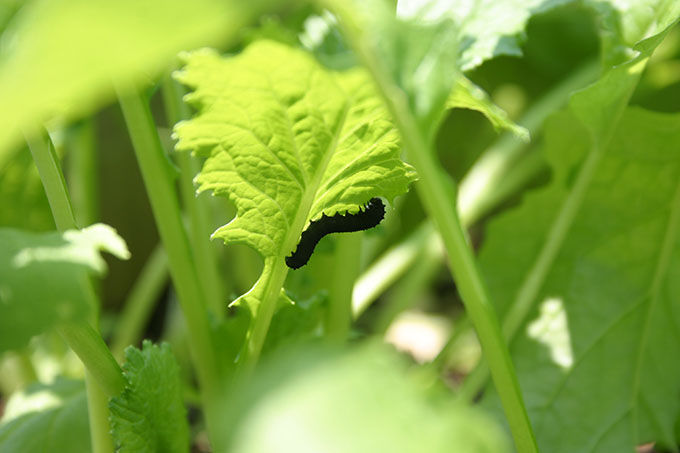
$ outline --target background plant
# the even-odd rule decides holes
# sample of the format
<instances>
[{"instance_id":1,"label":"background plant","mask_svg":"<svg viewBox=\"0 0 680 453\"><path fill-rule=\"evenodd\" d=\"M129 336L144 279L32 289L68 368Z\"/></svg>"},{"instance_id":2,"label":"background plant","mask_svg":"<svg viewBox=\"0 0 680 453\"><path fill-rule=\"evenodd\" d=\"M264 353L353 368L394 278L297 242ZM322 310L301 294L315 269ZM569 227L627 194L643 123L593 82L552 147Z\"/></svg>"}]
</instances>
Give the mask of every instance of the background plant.
<instances>
[{"instance_id":1,"label":"background plant","mask_svg":"<svg viewBox=\"0 0 680 453\"><path fill-rule=\"evenodd\" d=\"M647 442L659 449L676 449L679 410L677 353L678 227L680 223L678 22L680 6L673 1L645 0L629 5L609 1L445 2L228 2L120 2L107 6L79 0L47 1L7 2L0 8L0 118L5 126L0 138L0 388L3 398L0 451L42 451L45 445L65 451L186 451L190 448L219 451L376 451L504 451L511 435L518 451L630 451ZM377 230L323 239L307 267L290 273L283 260L294 248L306 224L326 213L353 211L376 195L388 201L388 217ZM416 310L447 335L421 365L384 345ZM102 260L101 250L126 260Z\"/></svg>"}]
</instances>

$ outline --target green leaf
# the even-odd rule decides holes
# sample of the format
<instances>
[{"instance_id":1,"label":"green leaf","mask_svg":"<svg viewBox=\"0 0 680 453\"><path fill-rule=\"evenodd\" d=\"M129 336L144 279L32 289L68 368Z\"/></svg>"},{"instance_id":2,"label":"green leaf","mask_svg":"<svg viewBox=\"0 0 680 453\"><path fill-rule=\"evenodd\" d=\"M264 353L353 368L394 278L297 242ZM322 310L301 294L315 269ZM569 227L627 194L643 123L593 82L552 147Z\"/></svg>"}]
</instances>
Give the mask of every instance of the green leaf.
<instances>
[{"instance_id":1,"label":"green leaf","mask_svg":"<svg viewBox=\"0 0 680 453\"><path fill-rule=\"evenodd\" d=\"M188 451L190 438L185 409L182 400L182 386L178 367L169 345L164 343L160 347L145 339L142 350L129 346L125 351L126 359L123 369L127 384L122 394L111 399L110 404L112 432L119 453L132 452L152 452L183 453Z\"/></svg>"},{"instance_id":2,"label":"green leaf","mask_svg":"<svg viewBox=\"0 0 680 453\"><path fill-rule=\"evenodd\" d=\"M386 7L381 0L373 0L361 3L358 10L364 14L364 28L372 31L377 46L399 86L412 97L412 108L422 119L421 125L428 136L435 132L442 118L444 100L446 109L461 108L477 110L489 120L497 130L506 129L525 142L529 140L528 131L512 122L504 111L494 104L483 90L463 76L457 76L456 51L458 43L453 22L444 14L432 21L427 12L429 2L420 2L417 8L403 7L395 21L393 9ZM326 11L323 16L313 16L305 22L306 30L300 38L303 44L323 62L331 67L346 67L356 64L354 55L338 33L337 19ZM452 90L450 84L455 80Z\"/></svg>"},{"instance_id":3,"label":"green leaf","mask_svg":"<svg viewBox=\"0 0 680 453\"><path fill-rule=\"evenodd\" d=\"M445 15L434 17L424 15L420 8L403 9L395 18L394 7L385 0L364 0L349 2L332 2L336 11L347 18L346 27L355 28L350 34L362 35L362 45L370 46L373 52L379 55L379 61L372 61L368 64L380 65L380 71L389 74L389 80L379 82L387 96L403 97L405 93L409 109L414 114L416 122L424 137L432 139L445 113L446 101L459 74L456 63L458 47L458 36L456 27L451 18ZM428 5L433 2L424 2Z\"/></svg>"},{"instance_id":4,"label":"green leaf","mask_svg":"<svg viewBox=\"0 0 680 453\"><path fill-rule=\"evenodd\" d=\"M391 202L395 196L404 193L415 178L414 170L400 160L398 135L365 73L359 70L337 73L326 70L305 52L267 41L259 41L250 46L239 56L224 58L206 49L186 55L187 65L177 78L195 90L186 98L200 110L196 117L175 127L178 150L191 150L207 159L197 179L199 190L211 190L217 195L227 195L237 208L237 216L213 234L229 243L242 243L250 246L267 258L282 260L293 251L304 228L324 213L328 215L346 211L354 213L372 197L381 196ZM258 298L257 287L250 292Z\"/></svg>"},{"instance_id":5,"label":"green leaf","mask_svg":"<svg viewBox=\"0 0 680 453\"><path fill-rule=\"evenodd\" d=\"M55 226L51 211L36 166L28 149L23 147L18 149L13 153L8 153L4 164L0 161L0 207L0 225L11 226L15 228L25 229L33 231L41 231L54 230Z\"/></svg>"},{"instance_id":6,"label":"green leaf","mask_svg":"<svg viewBox=\"0 0 680 453\"><path fill-rule=\"evenodd\" d=\"M3 46L0 51L0 120L4 131L0 136L0 159L9 146L21 137L21 130L58 115L77 116L88 112L112 98L111 80L144 79L146 73L162 70L170 64L178 51L202 45L223 43L232 39L251 14L274 1L256 0L246 3L235 1L201 0L189 2L177 0L122 0L114 2L92 2L88 0L27 1L3 35L3 42L12 44Z\"/></svg>"},{"instance_id":7,"label":"green leaf","mask_svg":"<svg viewBox=\"0 0 680 453\"><path fill-rule=\"evenodd\" d=\"M21 392L13 394L8 401L0 426L0 451L7 452L40 453L47 451L56 451L64 453L79 453L91 450L86 394L83 382L58 378L54 383L49 385L39 384L33 385Z\"/></svg>"},{"instance_id":8,"label":"green leaf","mask_svg":"<svg viewBox=\"0 0 680 453\"><path fill-rule=\"evenodd\" d=\"M328 298L327 293L321 292L314 295L308 299L294 302L280 306L274 314L264 346L263 351L272 351L283 346L312 340L320 338L323 330L323 324Z\"/></svg>"},{"instance_id":9,"label":"green leaf","mask_svg":"<svg viewBox=\"0 0 680 453\"><path fill-rule=\"evenodd\" d=\"M587 190L578 213L537 297L540 312L535 311L512 352L540 447L556 452L633 451L635 445L654 440L673 449L678 445L672 428L679 415L680 370L675 359L680 353L680 344L675 340L680 334L680 313L675 305L680 296L680 157L676 151L680 138L680 115L658 114L631 107L625 112ZM496 302L506 305L518 289L523 275L544 240L552 220L572 186L574 173L591 147L588 131L572 114L564 113L552 119L547 128L546 154L554 170L552 186L527 197L523 205L492 224L480 260Z\"/></svg>"},{"instance_id":10,"label":"green leaf","mask_svg":"<svg viewBox=\"0 0 680 453\"><path fill-rule=\"evenodd\" d=\"M612 0L589 0L584 3L592 8L599 16L599 23L602 46L602 62L604 67L612 67L633 59L641 49L638 43L647 38L654 37L672 25L680 14L680 3L670 0L637 0L633 2L624 2Z\"/></svg>"},{"instance_id":11,"label":"green leaf","mask_svg":"<svg viewBox=\"0 0 680 453\"><path fill-rule=\"evenodd\" d=\"M645 16L639 19L648 22L644 31L635 27L636 32L627 34L631 40L635 36L634 46L626 49L627 58L613 62L605 56L604 73L598 81L589 87L575 94L569 105L575 113L589 129L598 147L606 147L606 143L612 133L617 121L628 102L651 55L669 32L674 24L680 20L680 3L674 2L667 3L663 0L648 0L644 2L648 7L644 9ZM609 2L590 2L610 12L613 7ZM625 20L620 23L617 22L617 27L624 27L632 23L630 19ZM607 15L601 18L606 32L609 25ZM647 16L647 11L655 11L653 16ZM624 46L625 42L618 42L619 46ZM619 14L611 13L618 19Z\"/></svg>"},{"instance_id":12,"label":"green leaf","mask_svg":"<svg viewBox=\"0 0 680 453\"><path fill-rule=\"evenodd\" d=\"M431 20L447 17L451 18L459 28L460 54L458 66L464 71L469 71L489 59L502 55L521 56L520 46L524 37L524 28L532 15L543 12L560 5L566 4L573 0L524 0L520 2L513 0L476 0L463 2L448 0L433 0L425 2L418 0L398 0L398 13L410 15L417 14Z\"/></svg>"},{"instance_id":13,"label":"green leaf","mask_svg":"<svg viewBox=\"0 0 680 453\"><path fill-rule=\"evenodd\" d=\"M447 108L462 108L475 110L483 114L492 124L497 131L505 129L512 133L523 141L528 142L530 138L529 131L510 120L506 112L492 102L484 91L464 76L460 76L457 80L446 104Z\"/></svg>"},{"instance_id":14,"label":"green leaf","mask_svg":"<svg viewBox=\"0 0 680 453\"><path fill-rule=\"evenodd\" d=\"M127 259L129 255L125 243L110 226L96 224L82 230L70 230L63 233L35 234L12 229L0 229L0 314L0 351L22 347L33 336L46 330L57 323L85 319L90 309L83 284L88 273L103 273L106 265L99 252L106 251L122 259Z\"/></svg>"},{"instance_id":15,"label":"green leaf","mask_svg":"<svg viewBox=\"0 0 680 453\"><path fill-rule=\"evenodd\" d=\"M243 453L288 452L368 453L375 452L413 453L420 452L508 452L508 446L500 431L489 419L472 409L453 404L449 396L437 394L436 404L428 400L420 384L408 374L405 366L394 354L378 347L363 347L341 355L325 350L313 352L297 350L295 354L286 354L259 370L255 378L237 391L240 398L235 399L231 415L237 418L231 451Z\"/></svg>"}]
</instances>

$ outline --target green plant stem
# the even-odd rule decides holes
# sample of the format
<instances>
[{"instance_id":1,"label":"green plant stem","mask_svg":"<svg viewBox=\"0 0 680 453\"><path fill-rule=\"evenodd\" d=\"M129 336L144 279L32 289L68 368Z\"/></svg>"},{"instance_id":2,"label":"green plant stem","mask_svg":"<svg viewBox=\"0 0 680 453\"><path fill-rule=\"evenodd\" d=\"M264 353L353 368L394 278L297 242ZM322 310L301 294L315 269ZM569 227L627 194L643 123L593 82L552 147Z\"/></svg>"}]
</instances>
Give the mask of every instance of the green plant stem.
<instances>
[{"instance_id":1,"label":"green plant stem","mask_svg":"<svg viewBox=\"0 0 680 453\"><path fill-rule=\"evenodd\" d=\"M434 219L448 253L449 266L469 316L474 325L507 417L518 451L530 453L537 452L537 446L526 411L517 379L507 346L503 339L497 318L477 269L473 252L467 241L466 235L455 208L455 188L450 186L448 178L442 176L443 172L435 161L435 154L424 137L418 129L417 124L409 109L404 93L394 85L387 72L380 65L380 60L354 22L352 7L338 0L328 2L339 18L357 53L373 77L401 133L403 144L410 161L416 169L421 179L416 185L421 200L429 216Z\"/></svg>"},{"instance_id":2,"label":"green plant stem","mask_svg":"<svg viewBox=\"0 0 680 453\"><path fill-rule=\"evenodd\" d=\"M69 191L72 197L77 224L82 226L94 224L99 217L98 164L95 142L95 131L93 120L83 120L67 130L68 166L67 170L69 187Z\"/></svg>"},{"instance_id":3,"label":"green plant stem","mask_svg":"<svg viewBox=\"0 0 680 453\"><path fill-rule=\"evenodd\" d=\"M91 444L97 447L92 450L97 453L114 453L114 445L111 437L110 428L108 423L109 415L108 403L111 396L101 390L97 384L96 380L90 373L86 368L85 375L86 392L88 403L88 418L90 425ZM106 423L101 422L106 421Z\"/></svg>"},{"instance_id":4,"label":"green plant stem","mask_svg":"<svg viewBox=\"0 0 680 453\"><path fill-rule=\"evenodd\" d=\"M158 245L152 252L129 294L123 306L123 310L117 323L111 343L111 349L114 356L119 360L123 361L125 348L138 343L156 302L167 281L168 275L168 264L167 255L162 246Z\"/></svg>"},{"instance_id":5,"label":"green plant stem","mask_svg":"<svg viewBox=\"0 0 680 453\"><path fill-rule=\"evenodd\" d=\"M215 441L219 423L216 405L221 392L219 381L216 352L210 336L211 330L206 310L207 303L200 284L189 242L183 223L177 195L175 190L173 170L163 148L146 98L133 87L117 86L118 98L133 145L152 208L161 239L168 256L170 272L187 325L189 345L201 389L204 405L206 421L211 438ZM222 450L222 445L212 445L217 452Z\"/></svg>"},{"instance_id":6,"label":"green plant stem","mask_svg":"<svg viewBox=\"0 0 680 453\"><path fill-rule=\"evenodd\" d=\"M421 183L417 186L421 200L437 226L448 253L449 265L468 314L474 325L498 392L504 407L518 450L524 452L535 452L537 448L507 346L504 342L494 309L491 305L486 290L477 270L474 256L454 207L450 203L450 192L446 190L447 181L440 176L440 169L436 166L433 156L425 143L405 120L401 129L406 149L411 161L421 177Z\"/></svg>"},{"instance_id":7,"label":"green plant stem","mask_svg":"<svg viewBox=\"0 0 680 453\"><path fill-rule=\"evenodd\" d=\"M69 229L77 228L76 220L68 190L54 146L46 131L31 131L25 135L27 142L40 176L57 229L62 232Z\"/></svg>"},{"instance_id":8,"label":"green plant stem","mask_svg":"<svg viewBox=\"0 0 680 453\"><path fill-rule=\"evenodd\" d=\"M78 356L86 368L85 380L88 391L88 404L93 453L113 453L113 442L109 433L108 412L102 402L122 391L125 381L120 368L101 337L95 329L86 323L82 322L58 326L57 330L62 338ZM27 141L40 175L57 228L60 232L77 227L71 201L63 174L53 144L46 131L27 133ZM91 281L83 275L81 286L90 303L91 312L90 323L97 326L99 303Z\"/></svg>"},{"instance_id":9,"label":"green plant stem","mask_svg":"<svg viewBox=\"0 0 680 453\"><path fill-rule=\"evenodd\" d=\"M223 286L218 272L219 268L217 258L211 247L210 238L212 231L209 221L209 210L207 204L209 200L204 197L198 197L192 180L197 170L197 162L189 153L185 152L173 153L180 169L179 186L183 205L188 210L190 223L189 234L197 270L204 293L206 295L207 305L217 319L223 319L226 313L226 306ZM182 100L184 93L183 88L168 75L162 80L161 91L166 109L167 122L171 125L190 117L188 107Z\"/></svg>"},{"instance_id":10,"label":"green plant stem","mask_svg":"<svg viewBox=\"0 0 680 453\"><path fill-rule=\"evenodd\" d=\"M336 247L333 259L334 263L331 275L329 294L329 308L326 315L326 335L331 342L342 343L347 339L352 321L352 308L351 301L353 284L359 274L360 262L360 250L362 237L360 234L340 234L336 241Z\"/></svg>"},{"instance_id":11,"label":"green plant stem","mask_svg":"<svg viewBox=\"0 0 680 453\"><path fill-rule=\"evenodd\" d=\"M262 273L262 278L266 278L263 290L263 297L255 315L253 324L246 339L246 345L245 356L239 373L246 375L252 372L260 356L272 318L277 306L281 289L285 281L288 271L287 267L284 260L277 257L270 257L265 259L265 268Z\"/></svg>"},{"instance_id":12,"label":"green plant stem","mask_svg":"<svg viewBox=\"0 0 680 453\"><path fill-rule=\"evenodd\" d=\"M69 323L58 326L57 330L60 335L84 363L89 373L108 397L117 395L124 389L125 381L119 367L102 338L95 329L85 323Z\"/></svg>"}]
</instances>

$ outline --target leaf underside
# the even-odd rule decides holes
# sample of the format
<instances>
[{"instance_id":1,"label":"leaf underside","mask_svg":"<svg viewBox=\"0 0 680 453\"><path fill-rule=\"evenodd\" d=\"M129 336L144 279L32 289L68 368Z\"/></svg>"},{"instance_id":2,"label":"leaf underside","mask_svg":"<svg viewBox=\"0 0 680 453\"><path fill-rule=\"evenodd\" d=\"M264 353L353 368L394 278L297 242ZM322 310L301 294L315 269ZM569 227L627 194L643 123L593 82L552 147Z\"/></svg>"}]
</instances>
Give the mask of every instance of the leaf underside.
<instances>
[{"instance_id":1,"label":"leaf underside","mask_svg":"<svg viewBox=\"0 0 680 453\"><path fill-rule=\"evenodd\" d=\"M186 58L186 66L177 78L195 90L186 99L200 110L195 118L178 124L175 129L178 150L191 150L207 159L197 179L200 190L211 190L217 195L227 195L236 206L238 216L213 234L227 241L248 244L265 257L277 256L282 258L292 251L304 227L324 213L328 215L347 211L355 214L371 197L382 196L389 201L406 190L415 177L414 171L400 160L398 135L365 73L358 69L338 74L323 68L309 54L272 42L260 41L251 45L240 55L226 59L207 49L191 53Z\"/></svg>"}]
</instances>

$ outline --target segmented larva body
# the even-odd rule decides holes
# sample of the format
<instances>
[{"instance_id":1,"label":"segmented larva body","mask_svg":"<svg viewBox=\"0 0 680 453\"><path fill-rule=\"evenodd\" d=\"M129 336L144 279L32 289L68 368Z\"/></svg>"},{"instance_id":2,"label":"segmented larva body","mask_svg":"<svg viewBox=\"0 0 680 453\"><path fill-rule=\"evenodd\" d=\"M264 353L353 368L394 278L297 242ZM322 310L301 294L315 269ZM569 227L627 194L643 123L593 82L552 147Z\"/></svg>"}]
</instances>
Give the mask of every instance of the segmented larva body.
<instances>
[{"instance_id":1,"label":"segmented larva body","mask_svg":"<svg viewBox=\"0 0 680 453\"><path fill-rule=\"evenodd\" d=\"M332 216L326 216L324 213L321 218L311 222L307 229L302 233L300 240L295 251L285 259L287 266L293 269L297 269L307 264L317 244L325 235L335 233L354 232L369 229L378 225L384 217L385 211L385 206L380 198L372 198L360 211L354 214L344 213L346 214L337 213Z\"/></svg>"}]
</instances>

